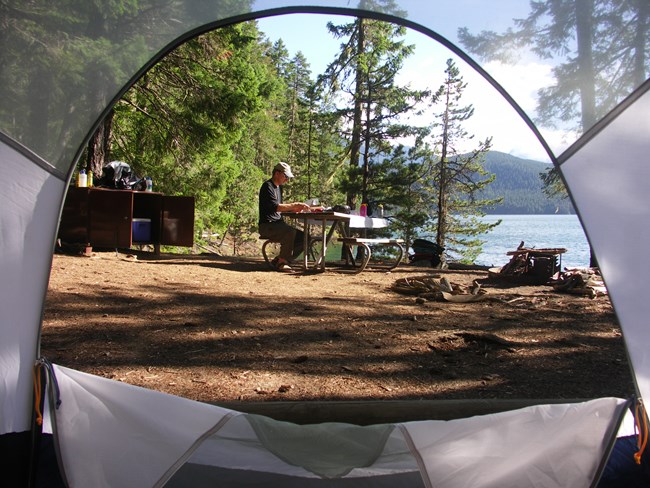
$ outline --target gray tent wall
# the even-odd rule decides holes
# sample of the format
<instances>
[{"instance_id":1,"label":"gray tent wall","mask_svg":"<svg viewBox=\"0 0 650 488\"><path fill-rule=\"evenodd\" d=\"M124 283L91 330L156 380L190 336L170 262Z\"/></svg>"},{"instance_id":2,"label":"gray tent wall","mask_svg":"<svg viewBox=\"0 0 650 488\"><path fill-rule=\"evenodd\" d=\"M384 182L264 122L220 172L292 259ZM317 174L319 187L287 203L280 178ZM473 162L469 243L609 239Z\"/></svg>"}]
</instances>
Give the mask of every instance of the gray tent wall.
<instances>
[{"instance_id":1,"label":"gray tent wall","mask_svg":"<svg viewBox=\"0 0 650 488\"><path fill-rule=\"evenodd\" d=\"M561 168L595 252L626 340L626 347L632 363L637 384L643 398L650 398L650 357L648 353L650 305L645 286L650 270L650 261L647 256L650 239L650 204L649 199L650 165L650 83L646 82L636 94L619 107L619 112L587 134L584 143L578 144Z\"/></svg>"},{"instance_id":2,"label":"gray tent wall","mask_svg":"<svg viewBox=\"0 0 650 488\"><path fill-rule=\"evenodd\" d=\"M36 164L38 158L3 140L0 146L0 167L4 184L0 185L0 275L2 280L0 294L0 417L2 423L0 433L28 431L32 400L32 369L38 349L39 334L53 248L53 237L56 231L60 205L66 188L63 179L55 177L53 169L43 162Z\"/></svg>"},{"instance_id":3,"label":"gray tent wall","mask_svg":"<svg viewBox=\"0 0 650 488\"><path fill-rule=\"evenodd\" d=\"M3 183L0 187L0 356L0 434L27 432L30 428L32 385L32 367L38 355L38 340L57 224L67 184L76 160L93 128L109 104L125 89L138 73L179 41L208 27L252 17L253 13L244 2L206 1L169 2L170 11L153 18L143 18L158 37L147 46L142 60L124 60L124 74L111 80L88 84L76 98L57 100L58 111L43 109L46 126L55 127L68 123L60 132L67 137L47 135L28 125L17 127L13 121L0 120L0 173ZM648 331L645 318L650 316L650 300L646 299L643 282L650 269L650 263L643 259L650 230L650 208L647 195L648 170L647 157L650 152L650 100L644 86L616 115L595 130L586 133L578 144L561 156L561 168L592 245L595 250L624 333L641 396L647 398L650 394L650 358L647 353ZM432 3L405 0L398 3L421 25L433 32L451 33L457 25L437 17ZM61 369L65 384L73 397L78 388L93 392L87 405L79 404L79 411L96 412L95 406L112 387L92 380L83 383ZM333 7L339 8L341 14L349 5L347 0L323 2L285 2L268 0L257 5L254 10L278 7L294 7L295 11ZM8 108L13 101L7 85L0 87L0 109ZM80 58L80 72L94 73L89 66L97 60ZM472 7L497 15L497 9L489 9L484 1L476 1ZM74 451L75 430L63 432ZM73 123L65 118L73 105L77 110ZM87 105L87 100L105 100L103 104ZM615 409L607 407L608 415L615 416ZM65 406L64 421L71 413ZM9 74L11 65L1 68ZM25 51L25 60L32 53ZM3 42L13 42L5 36Z\"/></svg>"}]
</instances>

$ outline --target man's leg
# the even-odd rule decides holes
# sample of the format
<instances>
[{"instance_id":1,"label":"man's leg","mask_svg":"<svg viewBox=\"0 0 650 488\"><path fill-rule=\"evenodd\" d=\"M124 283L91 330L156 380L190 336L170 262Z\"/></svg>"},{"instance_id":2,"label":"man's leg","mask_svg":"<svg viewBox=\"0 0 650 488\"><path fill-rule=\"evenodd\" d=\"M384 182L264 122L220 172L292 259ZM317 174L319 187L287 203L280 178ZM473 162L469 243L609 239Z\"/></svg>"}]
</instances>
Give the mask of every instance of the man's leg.
<instances>
[{"instance_id":1,"label":"man's leg","mask_svg":"<svg viewBox=\"0 0 650 488\"><path fill-rule=\"evenodd\" d=\"M280 250L279 257L281 261L284 260L288 262L292 262L293 256L294 244L297 230L291 226L285 223L278 224L283 227L282 234L280 240L281 249Z\"/></svg>"},{"instance_id":2,"label":"man's leg","mask_svg":"<svg viewBox=\"0 0 650 488\"><path fill-rule=\"evenodd\" d=\"M304 251L304 232L295 228L295 236L293 246L292 258L295 259Z\"/></svg>"},{"instance_id":3,"label":"man's leg","mask_svg":"<svg viewBox=\"0 0 650 488\"><path fill-rule=\"evenodd\" d=\"M280 243L280 252L278 257L282 260L289 262L291 261L294 248L294 242L296 238L297 230L284 222L277 222L270 224L264 224L260 226L260 233L271 239L276 240Z\"/></svg>"}]
</instances>

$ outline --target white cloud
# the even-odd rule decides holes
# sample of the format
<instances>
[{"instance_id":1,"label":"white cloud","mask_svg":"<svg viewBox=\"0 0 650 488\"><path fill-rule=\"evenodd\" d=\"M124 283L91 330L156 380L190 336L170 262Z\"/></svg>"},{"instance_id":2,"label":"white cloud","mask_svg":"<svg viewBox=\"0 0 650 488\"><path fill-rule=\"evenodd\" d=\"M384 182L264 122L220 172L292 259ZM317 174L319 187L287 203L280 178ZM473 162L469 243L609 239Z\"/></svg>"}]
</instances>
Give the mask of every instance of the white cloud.
<instances>
[{"instance_id":1,"label":"white cloud","mask_svg":"<svg viewBox=\"0 0 650 488\"><path fill-rule=\"evenodd\" d=\"M542 145L528 126L516 111L496 89L478 73L460 59L454 59L467 85L461 104L474 105L474 116L466 122L465 129L475 136L474 141L483 140L487 137L493 137L493 149L525 158L547 161L548 157ZM538 89L548 86L553 82L552 66L536 62L514 65L508 65L498 62L489 62L481 65L509 94L522 110L534 118ZM410 83L412 87L436 89L443 82L447 59L454 56L442 46L420 42L415 56L408 60L399 77L399 83ZM567 137L564 132L544 130L544 136L551 148L566 147L566 142L560 142ZM417 123L424 123L424 119L420 119Z\"/></svg>"}]
</instances>

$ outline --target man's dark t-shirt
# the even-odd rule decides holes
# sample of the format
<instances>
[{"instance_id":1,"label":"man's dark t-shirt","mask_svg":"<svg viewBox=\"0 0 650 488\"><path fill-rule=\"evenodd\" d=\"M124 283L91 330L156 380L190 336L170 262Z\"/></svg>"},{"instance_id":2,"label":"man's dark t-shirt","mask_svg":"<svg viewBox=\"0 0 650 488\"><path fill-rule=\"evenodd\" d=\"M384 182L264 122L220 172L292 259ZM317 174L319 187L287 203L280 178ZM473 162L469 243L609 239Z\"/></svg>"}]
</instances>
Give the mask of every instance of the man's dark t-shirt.
<instances>
[{"instance_id":1,"label":"man's dark t-shirt","mask_svg":"<svg viewBox=\"0 0 650 488\"><path fill-rule=\"evenodd\" d=\"M259 194L259 224L266 223L271 223L283 220L281 215L277 210L278 205L282 202L282 189L280 186L276 186L270 178L261 186Z\"/></svg>"}]
</instances>

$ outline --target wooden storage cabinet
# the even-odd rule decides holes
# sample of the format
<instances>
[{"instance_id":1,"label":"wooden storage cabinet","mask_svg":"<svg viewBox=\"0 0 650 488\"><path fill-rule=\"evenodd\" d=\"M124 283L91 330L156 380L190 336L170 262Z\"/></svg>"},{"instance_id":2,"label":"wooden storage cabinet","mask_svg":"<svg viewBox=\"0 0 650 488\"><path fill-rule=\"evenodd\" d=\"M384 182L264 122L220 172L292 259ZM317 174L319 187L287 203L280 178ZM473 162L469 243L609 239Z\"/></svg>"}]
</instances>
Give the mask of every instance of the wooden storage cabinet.
<instances>
[{"instance_id":1,"label":"wooden storage cabinet","mask_svg":"<svg viewBox=\"0 0 650 488\"><path fill-rule=\"evenodd\" d=\"M59 227L59 237L63 242L87 244L96 247L127 248L134 244L153 244L157 253L162 245L184 246L189 247L193 246L194 223L194 197L168 196L161 193L97 188L84 188L70 187L65 200ZM151 233L150 240L146 242L134 242L132 229L133 219L149 219L151 223Z\"/></svg>"}]
</instances>

